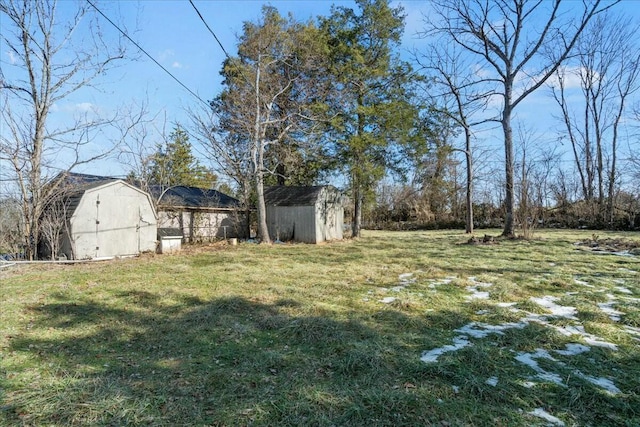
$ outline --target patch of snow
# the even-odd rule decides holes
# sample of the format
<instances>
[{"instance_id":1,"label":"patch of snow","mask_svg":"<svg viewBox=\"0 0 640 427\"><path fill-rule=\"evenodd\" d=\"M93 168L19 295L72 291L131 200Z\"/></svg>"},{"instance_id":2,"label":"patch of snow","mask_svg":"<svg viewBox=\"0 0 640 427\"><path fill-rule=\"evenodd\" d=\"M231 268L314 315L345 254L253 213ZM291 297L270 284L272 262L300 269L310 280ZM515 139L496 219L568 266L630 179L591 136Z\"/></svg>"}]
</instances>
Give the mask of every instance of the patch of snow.
<instances>
[{"instance_id":1,"label":"patch of snow","mask_svg":"<svg viewBox=\"0 0 640 427\"><path fill-rule=\"evenodd\" d=\"M577 335L583 338L588 345L600 347L607 348L617 352L617 345L609 342L603 341L598 337L592 334L587 333L584 329L584 326L580 325L572 326L573 325L565 326L560 326L554 325L547 323L542 323L554 329L562 335L567 336Z\"/></svg>"},{"instance_id":2,"label":"patch of snow","mask_svg":"<svg viewBox=\"0 0 640 427\"><path fill-rule=\"evenodd\" d=\"M518 304L515 302L500 302L495 304L496 306L504 308L512 307Z\"/></svg>"},{"instance_id":3,"label":"patch of snow","mask_svg":"<svg viewBox=\"0 0 640 427\"><path fill-rule=\"evenodd\" d=\"M572 356L591 351L590 350L590 347L581 344L575 343L565 344L565 350L552 350L558 354L568 356Z\"/></svg>"},{"instance_id":4,"label":"patch of snow","mask_svg":"<svg viewBox=\"0 0 640 427\"><path fill-rule=\"evenodd\" d=\"M565 425L563 421L547 412L542 408L537 408L532 411L527 414L529 414L539 418L541 418L556 426L563 426Z\"/></svg>"},{"instance_id":5,"label":"patch of snow","mask_svg":"<svg viewBox=\"0 0 640 427\"><path fill-rule=\"evenodd\" d=\"M489 378L485 381L486 384L494 387L497 386L498 382L498 378L494 376L493 376Z\"/></svg>"},{"instance_id":6,"label":"patch of snow","mask_svg":"<svg viewBox=\"0 0 640 427\"><path fill-rule=\"evenodd\" d=\"M582 280L576 279L574 279L574 282L579 285L592 288L595 288L595 286L591 285L587 282Z\"/></svg>"},{"instance_id":7,"label":"patch of snow","mask_svg":"<svg viewBox=\"0 0 640 427\"><path fill-rule=\"evenodd\" d=\"M614 279L613 282L614 283L621 285L623 285L627 282L623 279Z\"/></svg>"},{"instance_id":8,"label":"patch of snow","mask_svg":"<svg viewBox=\"0 0 640 427\"><path fill-rule=\"evenodd\" d=\"M399 280L403 281L404 280L409 280L413 278L413 273L403 273L398 276Z\"/></svg>"},{"instance_id":9,"label":"patch of snow","mask_svg":"<svg viewBox=\"0 0 640 427\"><path fill-rule=\"evenodd\" d=\"M618 268L618 271L632 274L636 274L638 273L637 271L625 268Z\"/></svg>"},{"instance_id":10,"label":"patch of snow","mask_svg":"<svg viewBox=\"0 0 640 427\"><path fill-rule=\"evenodd\" d=\"M452 388L454 393L457 394L459 393L459 386L453 385Z\"/></svg>"},{"instance_id":11,"label":"patch of snow","mask_svg":"<svg viewBox=\"0 0 640 427\"><path fill-rule=\"evenodd\" d=\"M472 294L472 295L466 297L467 300L480 299L489 299L489 292L485 291L480 291L479 288L487 288L493 286L493 284L484 282L477 282L473 276L467 279L473 283L472 287L467 285L466 290Z\"/></svg>"},{"instance_id":12,"label":"patch of snow","mask_svg":"<svg viewBox=\"0 0 640 427\"><path fill-rule=\"evenodd\" d=\"M603 389L613 395L621 393L621 390L615 386L615 384L609 379L600 377L598 378L586 375L579 371L574 372L582 378L591 383Z\"/></svg>"},{"instance_id":13,"label":"patch of snow","mask_svg":"<svg viewBox=\"0 0 640 427\"><path fill-rule=\"evenodd\" d=\"M577 320L575 316L577 312L575 307L566 306L562 306L555 303L558 298L551 296L544 296L546 297L538 298L532 297L531 300L532 301L552 312L551 313L555 316L567 318Z\"/></svg>"},{"instance_id":14,"label":"patch of snow","mask_svg":"<svg viewBox=\"0 0 640 427\"><path fill-rule=\"evenodd\" d=\"M386 297L380 300L379 301L379 302L387 304L394 302L398 298L392 297Z\"/></svg>"},{"instance_id":15,"label":"patch of snow","mask_svg":"<svg viewBox=\"0 0 640 427\"><path fill-rule=\"evenodd\" d=\"M482 315L490 313L490 310L479 310L475 312L475 314L480 315Z\"/></svg>"},{"instance_id":16,"label":"patch of snow","mask_svg":"<svg viewBox=\"0 0 640 427\"><path fill-rule=\"evenodd\" d=\"M456 351L468 346L473 345L468 341L468 337L464 336L459 336L454 338L454 345L446 345L442 347L430 350L423 353L420 360L426 363L431 363L436 362L439 356L445 353L450 352Z\"/></svg>"},{"instance_id":17,"label":"patch of snow","mask_svg":"<svg viewBox=\"0 0 640 427\"><path fill-rule=\"evenodd\" d=\"M554 373L547 371L540 367L536 359L547 359L553 361L557 361L545 349L536 349L536 353L527 353L519 352L515 358L518 361L528 366L532 369L537 372L537 377L560 385L564 385L560 376Z\"/></svg>"},{"instance_id":18,"label":"patch of snow","mask_svg":"<svg viewBox=\"0 0 640 427\"><path fill-rule=\"evenodd\" d=\"M616 351L618 350L617 345L609 342L603 341L602 341L597 337L591 335L591 336L592 337L588 336L583 337L586 343L592 346L598 347L607 348L611 350Z\"/></svg>"},{"instance_id":19,"label":"patch of snow","mask_svg":"<svg viewBox=\"0 0 640 427\"><path fill-rule=\"evenodd\" d=\"M617 286L613 288L621 293L629 294L633 294L633 292L627 288L621 286Z\"/></svg>"},{"instance_id":20,"label":"patch of snow","mask_svg":"<svg viewBox=\"0 0 640 427\"><path fill-rule=\"evenodd\" d=\"M626 332L630 333L628 334L636 335L640 336L640 328L629 326L625 326L624 328Z\"/></svg>"},{"instance_id":21,"label":"patch of snow","mask_svg":"<svg viewBox=\"0 0 640 427\"><path fill-rule=\"evenodd\" d=\"M523 381L519 382L519 384L526 388L532 388L538 384L537 382L527 381Z\"/></svg>"},{"instance_id":22,"label":"patch of snow","mask_svg":"<svg viewBox=\"0 0 640 427\"><path fill-rule=\"evenodd\" d=\"M468 287L467 290L473 293L472 294L472 295L466 297L467 300L482 299L489 299L489 292L483 291L478 291L474 288Z\"/></svg>"},{"instance_id":23,"label":"patch of snow","mask_svg":"<svg viewBox=\"0 0 640 427\"><path fill-rule=\"evenodd\" d=\"M598 306L604 313L608 315L611 320L615 322L619 322L622 315L626 314L625 313L614 309L613 306L615 303L615 298L612 294L607 294L608 301L604 303L597 303Z\"/></svg>"},{"instance_id":24,"label":"patch of snow","mask_svg":"<svg viewBox=\"0 0 640 427\"><path fill-rule=\"evenodd\" d=\"M405 286L396 286L391 288L391 291L395 292L399 292L405 289L407 287Z\"/></svg>"},{"instance_id":25,"label":"patch of snow","mask_svg":"<svg viewBox=\"0 0 640 427\"><path fill-rule=\"evenodd\" d=\"M479 339L484 338L490 334L496 334L503 335L502 331L515 328L518 329L522 329L528 325L524 322L514 323L507 323L499 325L493 325L477 322L473 322L455 330L455 331Z\"/></svg>"}]
</instances>

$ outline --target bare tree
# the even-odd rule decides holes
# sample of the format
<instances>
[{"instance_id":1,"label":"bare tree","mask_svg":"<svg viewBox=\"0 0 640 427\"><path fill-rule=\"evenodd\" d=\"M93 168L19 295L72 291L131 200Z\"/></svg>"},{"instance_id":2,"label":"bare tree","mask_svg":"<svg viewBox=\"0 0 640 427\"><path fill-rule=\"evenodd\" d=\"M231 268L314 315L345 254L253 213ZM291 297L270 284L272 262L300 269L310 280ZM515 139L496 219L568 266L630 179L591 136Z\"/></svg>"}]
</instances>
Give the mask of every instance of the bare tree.
<instances>
[{"instance_id":1,"label":"bare tree","mask_svg":"<svg viewBox=\"0 0 640 427\"><path fill-rule=\"evenodd\" d=\"M605 222L613 222L614 202L618 178L618 159L620 128L628 103L628 98L637 91L640 71L640 50L635 42L635 35L639 28L628 19L607 14L602 14L594 19L580 38L576 46L575 64L556 70L556 81L552 88L552 93L562 112L562 118L580 177L583 197L587 204L595 202L598 217ZM573 76L580 84L583 102L570 104L566 99L571 90L567 83Z\"/></svg>"},{"instance_id":2,"label":"bare tree","mask_svg":"<svg viewBox=\"0 0 640 427\"><path fill-rule=\"evenodd\" d=\"M277 173L277 165L272 169L268 169L267 154L293 135L304 134L315 121L314 105L319 98L318 92L323 85L317 85L313 77L319 75L319 65L323 63L323 57L319 55L318 43L321 38L318 29L312 25L298 23L291 16L287 19L280 16L275 8L265 5L261 21L257 23L246 22L238 46L238 56L227 59L222 69L224 91L211 103L217 112L215 135L209 135L214 154L220 153L220 146L235 146L230 155L224 157L225 167L245 169L248 164L256 202L258 222L258 239L264 243L272 242L267 228L264 194L265 178ZM201 137L208 133L201 128Z\"/></svg>"},{"instance_id":3,"label":"bare tree","mask_svg":"<svg viewBox=\"0 0 640 427\"><path fill-rule=\"evenodd\" d=\"M473 159L473 128L487 122L486 118L474 118L486 110L487 104L492 93L479 86L472 73L472 69L455 45L443 48L441 44L437 43L430 47L429 52L421 57L416 54L416 61L432 75L431 84L435 85L435 94L431 95L437 99L436 105L440 104L439 111L451 119L459 127L463 130L464 138L464 148L456 147L454 149L463 153L465 158L466 181L465 190L465 225L466 233L473 233L474 222L473 211L473 182L474 178Z\"/></svg>"},{"instance_id":4,"label":"bare tree","mask_svg":"<svg viewBox=\"0 0 640 427\"><path fill-rule=\"evenodd\" d=\"M192 127L191 134L199 144L213 164L213 169L217 174L229 178L233 183L245 207L246 227L250 227L250 214L252 183L251 160L251 151L247 140L239 135L229 132L220 132L221 128L215 111L212 109L200 111L189 111L192 121ZM250 230L245 230L246 235L250 237Z\"/></svg>"},{"instance_id":5,"label":"bare tree","mask_svg":"<svg viewBox=\"0 0 640 427\"><path fill-rule=\"evenodd\" d=\"M440 34L460 47L477 61L480 69L477 76L478 83L486 85L501 102L498 114L492 119L501 124L504 139L505 159L505 198L506 214L503 236L514 236L514 152L512 118L516 107L550 78L571 53L578 38L588 23L594 16L612 5L602 6L600 0L582 2L579 9L574 1L570 5L577 19L566 19L569 11L562 11L562 0L547 1L505 0L433 0L435 13L440 21L429 21L427 34Z\"/></svg>"},{"instance_id":6,"label":"bare tree","mask_svg":"<svg viewBox=\"0 0 640 427\"><path fill-rule=\"evenodd\" d=\"M0 74L0 85L7 98L2 107L1 118L4 131L0 139L0 163L9 169L19 192L24 225L23 237L27 258L34 259L43 208L57 191L56 185L45 185L56 172L68 170L106 156L108 152L91 152L90 147L96 129L114 123L114 117L100 118L95 110L86 111L69 123L51 121L51 113L66 99L88 88L118 60L123 58L124 52L118 43L113 44L102 38L97 22L91 19L87 3L79 3L68 21L62 22L58 6L64 7L67 13L69 4L43 0L31 1L1 0L0 5L0 16L2 24L2 38L12 60Z\"/></svg>"}]
</instances>

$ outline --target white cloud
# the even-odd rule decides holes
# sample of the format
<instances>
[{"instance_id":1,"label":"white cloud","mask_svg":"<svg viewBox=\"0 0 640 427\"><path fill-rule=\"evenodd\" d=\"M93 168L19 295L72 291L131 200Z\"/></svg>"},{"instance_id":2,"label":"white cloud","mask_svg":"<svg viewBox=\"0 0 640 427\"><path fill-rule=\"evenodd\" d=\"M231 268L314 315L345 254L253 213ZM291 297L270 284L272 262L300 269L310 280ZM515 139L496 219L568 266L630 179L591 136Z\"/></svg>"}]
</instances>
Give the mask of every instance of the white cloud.
<instances>
[{"instance_id":1,"label":"white cloud","mask_svg":"<svg viewBox=\"0 0 640 427\"><path fill-rule=\"evenodd\" d=\"M175 52L171 49L166 49L158 54L158 60L160 61L164 61L175 56Z\"/></svg>"},{"instance_id":2,"label":"white cloud","mask_svg":"<svg viewBox=\"0 0 640 427\"><path fill-rule=\"evenodd\" d=\"M17 60L13 52L8 50L7 55L9 57L9 61L11 65L15 65L17 62Z\"/></svg>"},{"instance_id":3,"label":"white cloud","mask_svg":"<svg viewBox=\"0 0 640 427\"><path fill-rule=\"evenodd\" d=\"M85 102L81 103L75 104L75 111L82 112L88 112L93 111L94 107L93 104L92 104L88 102Z\"/></svg>"},{"instance_id":4,"label":"white cloud","mask_svg":"<svg viewBox=\"0 0 640 427\"><path fill-rule=\"evenodd\" d=\"M172 64L173 69L174 68L178 68L179 69L183 68L183 66L180 62L176 61L175 60Z\"/></svg>"},{"instance_id":5,"label":"white cloud","mask_svg":"<svg viewBox=\"0 0 640 427\"><path fill-rule=\"evenodd\" d=\"M563 78L563 82L565 89L579 89L581 86L581 76L586 76L587 70L583 67L568 66L564 67L561 67L558 71ZM550 87L554 87L558 88L560 84L558 76L554 74L547 80L546 85ZM596 79L599 77L595 73L592 78Z\"/></svg>"}]
</instances>

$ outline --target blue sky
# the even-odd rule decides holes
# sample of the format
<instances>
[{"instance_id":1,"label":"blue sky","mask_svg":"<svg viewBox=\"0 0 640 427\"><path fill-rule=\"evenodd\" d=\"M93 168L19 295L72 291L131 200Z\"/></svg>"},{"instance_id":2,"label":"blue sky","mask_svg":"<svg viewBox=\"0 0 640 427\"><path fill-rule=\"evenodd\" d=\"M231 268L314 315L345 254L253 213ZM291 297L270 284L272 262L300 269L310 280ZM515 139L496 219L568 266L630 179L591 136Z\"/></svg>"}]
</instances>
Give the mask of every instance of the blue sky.
<instances>
[{"instance_id":1,"label":"blue sky","mask_svg":"<svg viewBox=\"0 0 640 427\"><path fill-rule=\"evenodd\" d=\"M126 1L103 0L96 3L100 9L126 31L141 46L186 86L204 100L212 99L221 90L219 73L225 54L200 19L188 0L156 0ZM98 91L81 91L57 105L54 120L62 119L78 110L92 108L106 112L146 100L151 114L157 114L157 130L166 121L168 127L177 122L188 124L187 108L198 107L201 101L193 96L132 45L127 43L128 53L137 57L136 61L124 61L101 80ZM236 52L236 35L241 32L243 22L259 19L263 1L246 0L238 1L194 0L195 4L226 50L233 56ZM330 13L331 5L354 7L353 1L327 1L285 0L266 3L276 7L283 15L291 12L297 20L306 20ZM551 109L555 107L545 91L540 91L520 107L519 115L523 118L534 118L532 126L548 131L559 126L552 124ZM430 3L423 1L405 1L392 3L402 5L407 13L403 50L408 51L424 42L414 35L422 28L423 16L428 13ZM112 161L102 161L80 171L116 176L126 174L128 166ZM618 7L633 16L640 16L640 0L628 0ZM102 30L107 38L115 39L119 32L107 22L101 19ZM69 13L76 5L74 1L62 0L58 6L62 14ZM9 60L5 47L1 46L3 65ZM493 135L486 135L486 139L493 139Z\"/></svg>"}]
</instances>

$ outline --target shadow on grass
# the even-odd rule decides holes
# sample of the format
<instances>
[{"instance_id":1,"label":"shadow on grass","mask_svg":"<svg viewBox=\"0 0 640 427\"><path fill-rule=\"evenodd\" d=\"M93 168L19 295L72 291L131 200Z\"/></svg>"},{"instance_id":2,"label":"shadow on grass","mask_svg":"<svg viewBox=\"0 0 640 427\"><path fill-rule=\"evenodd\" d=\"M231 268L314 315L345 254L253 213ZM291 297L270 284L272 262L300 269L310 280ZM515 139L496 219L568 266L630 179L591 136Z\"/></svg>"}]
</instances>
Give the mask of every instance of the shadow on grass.
<instances>
[{"instance_id":1,"label":"shadow on grass","mask_svg":"<svg viewBox=\"0 0 640 427\"><path fill-rule=\"evenodd\" d=\"M419 359L432 329L447 332L469 321L455 312L445 311L422 317L409 316L387 307L369 318L338 319L329 314L301 315L299 302L288 298L268 303L237 297L220 298L208 301L178 294L171 305L146 292L130 292L117 295L118 306L91 300L64 303L64 294L59 295L60 302L29 307L29 330L11 339L9 351L20 355L18 372L2 386L8 402L0 409L0 424L13 425L324 425L433 425L445 421L451 425L531 425L519 409L555 391L529 392L526 398L510 399L513 384L498 391L482 382L479 369L490 371L496 366L488 364L485 351L491 351L490 346L468 348L459 353L462 363L445 363L435 366L424 365ZM632 413L631 403L615 403L616 399L604 396L588 398L590 403L621 410L620 417ZM592 422L594 415L573 415L579 424ZM16 378L26 378L32 370L38 370L31 384L22 383ZM452 394L451 380L462 383L462 393ZM569 408L577 402L558 397L560 407ZM503 351L501 365L513 356Z\"/></svg>"},{"instance_id":2,"label":"shadow on grass","mask_svg":"<svg viewBox=\"0 0 640 427\"><path fill-rule=\"evenodd\" d=\"M408 419L427 422L430 411L417 411L417 397L407 399L403 389L393 387L396 381L404 382L398 368L407 366L407 360L396 360L387 349L388 336L383 346L378 332L356 320L337 321L325 316L301 316L292 314L300 305L296 300L284 299L266 304L235 297L207 301L183 296L175 306L162 305L155 295L145 292L118 294L122 309L89 300L71 303L59 302L31 307L27 310L32 318L29 331L11 339L10 350L30 360L22 366L23 375L36 366L52 377L27 386L9 381L3 386L10 402L0 410L0 423L39 425L242 425L255 423L272 425L331 424L403 424ZM367 405L397 406L398 412L390 413Z\"/></svg>"}]
</instances>

